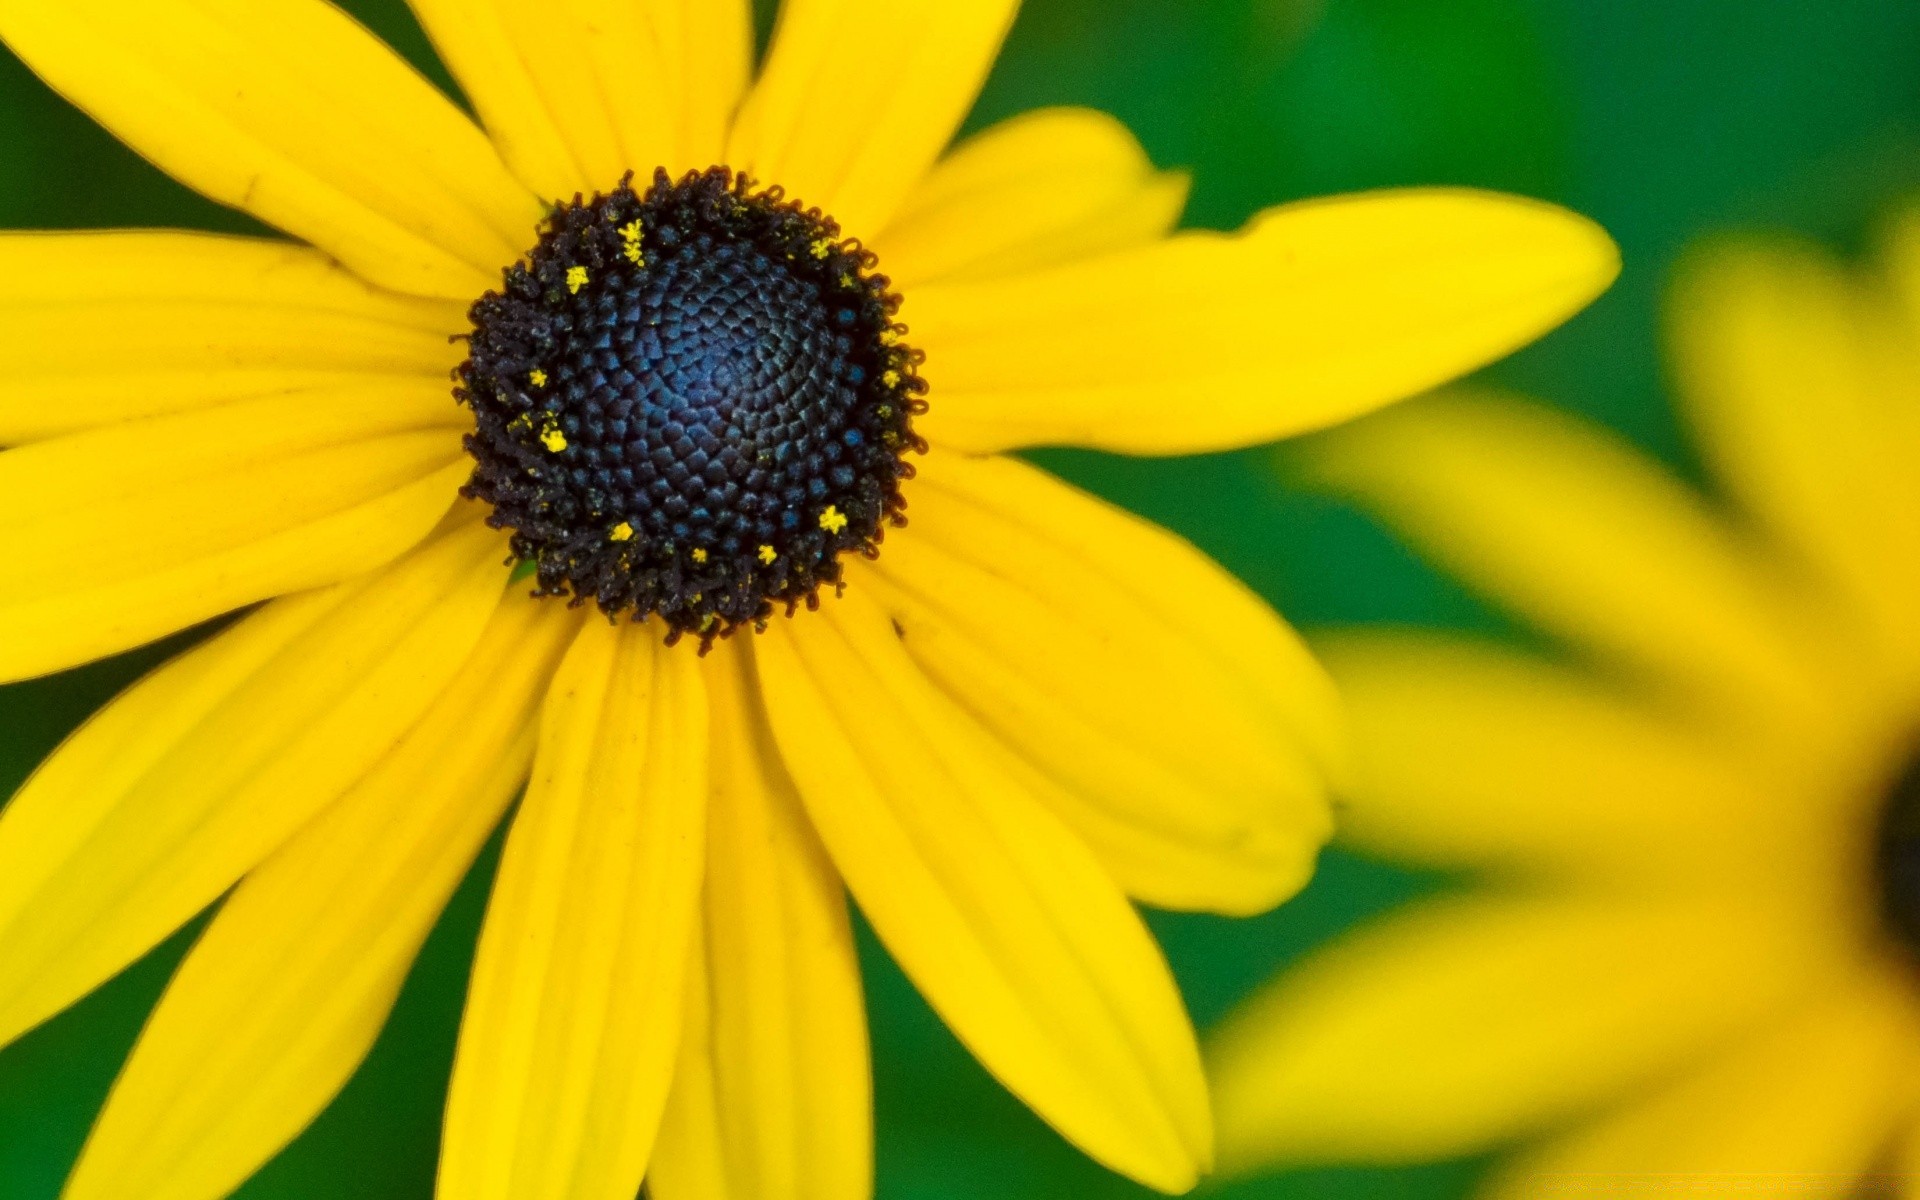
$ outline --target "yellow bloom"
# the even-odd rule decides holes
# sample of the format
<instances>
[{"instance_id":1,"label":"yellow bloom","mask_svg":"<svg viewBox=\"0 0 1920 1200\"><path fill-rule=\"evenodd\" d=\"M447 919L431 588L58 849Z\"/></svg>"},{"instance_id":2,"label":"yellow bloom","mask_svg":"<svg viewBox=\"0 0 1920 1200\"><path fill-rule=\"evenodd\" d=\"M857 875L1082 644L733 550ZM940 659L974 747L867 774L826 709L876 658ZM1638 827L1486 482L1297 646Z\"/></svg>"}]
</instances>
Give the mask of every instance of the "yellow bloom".
<instances>
[{"instance_id":1,"label":"yellow bloom","mask_svg":"<svg viewBox=\"0 0 1920 1200\"><path fill-rule=\"evenodd\" d=\"M1089 1154L1160 1189L1185 1189L1210 1160L1212 1131L1196 1046L1171 976L1129 900L1241 914L1296 891L1327 831L1324 786L1340 755L1331 690L1293 633L1191 546L1000 453L1059 442L1154 454L1236 447L1325 425L1465 372L1563 320L1612 278L1612 245L1588 223L1540 204L1451 191L1388 194L1274 210L1237 235L1171 234L1187 190L1109 117L1074 109L1030 113L945 152L1015 14L1015 0L790 0L757 80L745 0L413 0L486 133L350 19L318 0L0 0L0 37L57 89L175 176L306 244L154 232L0 237L0 483L14 564L0 588L0 678L50 673L255 604L252 612L130 689L64 745L0 816L0 1042L43 1022L224 895L143 1035L76 1168L67 1199L220 1196L299 1131L356 1069L437 911L525 780L477 954L447 1113L439 1192L452 1200L655 1197L858 1198L870 1188L869 1051L843 886L944 1020L1001 1081ZM510 553L530 562L539 596L511 583ZM636 620L586 619L563 592Z\"/></svg>"},{"instance_id":2,"label":"yellow bloom","mask_svg":"<svg viewBox=\"0 0 1920 1200\"><path fill-rule=\"evenodd\" d=\"M1731 244L1701 255L1683 275L1674 310L1681 392L1706 461L1732 506L1701 496L1609 438L1571 419L1505 399L1463 395L1407 408L1330 436L1311 469L1379 511L1435 559L1570 649L1560 657L1436 633L1346 634L1327 644L1356 725L1358 767L1344 836L1365 852L1479 875L1480 884L1386 917L1285 975L1226 1024L1211 1051L1223 1159L1240 1169L1283 1161L1449 1157L1551 1132L1488 1181L1492 1196L1866 1194L1866 1176L1920 1159L1920 632L1920 227L1910 228L1880 275L1850 274L1816 252L1785 243Z\"/></svg>"}]
</instances>

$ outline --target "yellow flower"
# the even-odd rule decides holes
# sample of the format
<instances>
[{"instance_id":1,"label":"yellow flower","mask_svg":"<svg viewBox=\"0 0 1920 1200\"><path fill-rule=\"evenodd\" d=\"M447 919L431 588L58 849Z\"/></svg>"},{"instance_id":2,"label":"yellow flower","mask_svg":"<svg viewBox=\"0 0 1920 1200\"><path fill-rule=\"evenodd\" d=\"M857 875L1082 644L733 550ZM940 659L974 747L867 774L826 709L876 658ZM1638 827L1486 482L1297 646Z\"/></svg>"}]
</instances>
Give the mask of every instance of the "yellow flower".
<instances>
[{"instance_id":1,"label":"yellow flower","mask_svg":"<svg viewBox=\"0 0 1920 1200\"><path fill-rule=\"evenodd\" d=\"M51 84L161 167L305 243L138 232L0 237L0 492L13 568L0 583L0 678L51 673L253 605L258 607L126 692L63 746L0 816L0 1042L71 1004L207 906L222 902L146 1028L74 1172L67 1198L224 1195L314 1117L358 1065L438 910L524 782L475 962L446 1119L439 1194L452 1199L654 1197L858 1198L870 1187L869 1051L843 886L942 1018L999 1079L1088 1154L1160 1189L1185 1189L1210 1160L1212 1130L1194 1039L1170 973L1130 901L1244 914L1296 891L1329 827L1323 789L1340 753L1331 689L1290 630L1194 548L1001 452L1063 442L1152 455L1243 446L1331 423L1466 372L1563 320L1612 278L1613 247L1592 225L1542 204L1460 192L1405 192L1277 209L1237 235L1172 233L1187 191L1110 118L1074 108L1028 114L946 151L1015 15L1015 0L790 0L757 80L745 0L412 0L486 132L340 11L314 0L0 0L0 37ZM586 619L569 594L632 620Z\"/></svg>"},{"instance_id":2,"label":"yellow flower","mask_svg":"<svg viewBox=\"0 0 1920 1200\"><path fill-rule=\"evenodd\" d=\"M1551 1132L1488 1181L1495 1196L1865 1194L1868 1174L1915 1162L1920 1126L1920 470L1920 227L1913 227L1879 275L1850 274L1816 252L1785 243L1732 243L1702 254L1681 277L1674 324L1684 408L1724 500L1704 497L1606 436L1571 419L1506 399L1465 395L1407 408L1332 436L1310 469L1383 514L1434 559L1562 644L1569 653L1530 652L1441 633L1348 633L1327 644L1356 725L1358 776L1343 837L1365 852L1479 877L1356 933L1279 980L1227 1023L1212 1050L1222 1158L1241 1170L1281 1161L1449 1157Z\"/></svg>"}]
</instances>

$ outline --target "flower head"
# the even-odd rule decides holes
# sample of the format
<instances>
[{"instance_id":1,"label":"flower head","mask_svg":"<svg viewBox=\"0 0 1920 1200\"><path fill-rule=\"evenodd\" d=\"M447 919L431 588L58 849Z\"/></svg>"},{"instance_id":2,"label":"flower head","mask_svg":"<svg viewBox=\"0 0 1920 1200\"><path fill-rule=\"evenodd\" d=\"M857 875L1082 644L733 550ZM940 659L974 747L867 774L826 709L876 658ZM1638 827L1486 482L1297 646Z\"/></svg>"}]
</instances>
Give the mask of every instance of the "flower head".
<instances>
[{"instance_id":1,"label":"flower head","mask_svg":"<svg viewBox=\"0 0 1920 1200\"><path fill-rule=\"evenodd\" d=\"M1475 886L1420 903L1342 941L1256 998L1224 1028L1214 1049L1223 1157L1238 1165L1333 1158L1392 1160L1460 1155L1535 1135L1540 1141L1488 1181L1491 1195L1774 1194L1803 1186L1849 1195L1912 1152L1920 1107L1910 1068L1920 1050L1920 841L1920 475L1920 244L1907 237L1877 275L1849 273L1815 252L1789 244L1733 244L1697 256L1681 279L1673 322L1685 408L1723 498L1709 499L1584 424L1513 400L1463 395L1402 410L1330 436L1310 470L1383 513L1439 562L1555 639L1570 653L1525 652L1439 632L1341 634L1326 647L1355 717L1358 765L1347 830L1356 847L1398 860L1476 873Z\"/></svg>"},{"instance_id":2,"label":"flower head","mask_svg":"<svg viewBox=\"0 0 1920 1200\"><path fill-rule=\"evenodd\" d=\"M53 672L243 608L252 610L124 693L58 751L0 815L0 1041L31 1029L218 900L116 1086L69 1185L68 1198L223 1195L296 1133L356 1069L437 912L523 784L477 953L446 1117L439 1190L449 1200L717 1196L859 1198L871 1185L865 1024L845 892L963 1043L1057 1130L1112 1167L1168 1191L1188 1187L1211 1156L1211 1124L1192 1033L1172 978L1131 902L1250 913L1298 889L1329 826L1323 790L1341 755L1330 689L1290 629L1193 547L1000 452L1061 442L1156 454L1237 446L1324 425L1464 372L1557 324L1612 278L1613 247L1592 225L1541 204L1451 191L1390 194L1272 211L1239 235L1172 234L1186 191L1112 120L1080 109L1031 113L946 150L1016 13L1014 0L790 0L756 79L746 0L414 0L414 10L482 120L478 126L363 29L321 0L0 0L0 37L53 85L167 171L305 243L154 233L0 237L0 485L15 557L58 567L0 581L0 677Z\"/></svg>"}]
</instances>

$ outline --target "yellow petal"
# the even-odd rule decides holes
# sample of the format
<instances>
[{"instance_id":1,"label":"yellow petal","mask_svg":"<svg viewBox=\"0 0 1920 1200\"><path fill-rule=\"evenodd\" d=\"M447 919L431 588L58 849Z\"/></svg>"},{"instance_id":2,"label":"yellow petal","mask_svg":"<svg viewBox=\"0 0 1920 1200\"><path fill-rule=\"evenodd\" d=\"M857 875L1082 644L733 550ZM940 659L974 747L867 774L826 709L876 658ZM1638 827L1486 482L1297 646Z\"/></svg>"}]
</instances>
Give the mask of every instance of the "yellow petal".
<instances>
[{"instance_id":1,"label":"yellow petal","mask_svg":"<svg viewBox=\"0 0 1920 1200\"><path fill-rule=\"evenodd\" d=\"M0 623L9 633L0 650L0 676L15 679L59 669L119 651L260 599L328 583L377 567L424 537L453 503L471 468L460 450L459 413L440 383L396 377L349 387L321 388L120 424L36 443L0 454L0 508L7 510L9 551L22 566L0 578Z\"/></svg>"},{"instance_id":2,"label":"yellow petal","mask_svg":"<svg viewBox=\"0 0 1920 1200\"><path fill-rule=\"evenodd\" d=\"M813 613L775 624L754 644L772 728L818 832L874 929L937 1012L991 1072L1067 1138L1112 1168L1166 1192L1188 1189L1210 1158L1210 1121L1192 1031L1170 973L1151 936L1090 852L1000 764L1001 755L903 652L885 613L855 588Z\"/></svg>"},{"instance_id":3,"label":"yellow petal","mask_svg":"<svg viewBox=\"0 0 1920 1200\"><path fill-rule=\"evenodd\" d=\"M682 1043L674 1064L672 1085L647 1172L645 1196L662 1200L726 1200L737 1193L730 1179L735 1167L728 1159L740 1151L728 1142L731 1131L722 1129L723 1114L713 1050L712 991L708 977L709 957L701 931L696 931L687 971L687 1009L681 1033Z\"/></svg>"},{"instance_id":4,"label":"yellow petal","mask_svg":"<svg viewBox=\"0 0 1920 1200\"><path fill-rule=\"evenodd\" d=\"M968 113L1018 9L1018 0L784 0L763 73L747 97L731 139L728 162L834 217L848 236L875 240L929 169Z\"/></svg>"},{"instance_id":5,"label":"yellow petal","mask_svg":"<svg viewBox=\"0 0 1920 1200\"><path fill-rule=\"evenodd\" d=\"M717 646L706 673L714 708L704 943L695 953L688 1022L669 1107L647 1186L656 1200L865 1200L872 1192L872 1104L868 1041L858 964L842 884L808 822L769 731L744 638Z\"/></svg>"},{"instance_id":6,"label":"yellow petal","mask_svg":"<svg viewBox=\"0 0 1920 1200\"><path fill-rule=\"evenodd\" d=\"M1093 849L1129 893L1158 906L1249 913L1269 908L1307 882L1317 850L1331 832L1325 781L1340 755L1339 709L1330 683L1291 630L1258 598L1183 540L1012 459L977 460L936 452L919 464L908 527L888 539L876 569L851 576L853 588L870 588L895 622L906 651L936 685L1047 783L1039 793Z\"/></svg>"},{"instance_id":7,"label":"yellow petal","mask_svg":"<svg viewBox=\"0 0 1920 1200\"><path fill-rule=\"evenodd\" d=\"M505 579L499 534L472 524L370 577L323 592L277 602L139 682L83 726L31 777L0 816L0 1045L82 996L190 918L349 788L411 726L459 669L498 604Z\"/></svg>"},{"instance_id":8,"label":"yellow petal","mask_svg":"<svg viewBox=\"0 0 1920 1200\"><path fill-rule=\"evenodd\" d=\"M609 190L630 170L642 187L660 165L674 175L723 162L728 125L747 84L753 48L749 0L575 0L559 5L534 0L412 0L410 4L476 108L509 165L538 195L554 200Z\"/></svg>"},{"instance_id":9,"label":"yellow petal","mask_svg":"<svg viewBox=\"0 0 1920 1200\"><path fill-rule=\"evenodd\" d=\"M917 287L902 310L914 347L924 350L935 402L921 429L933 442L979 452L1070 443L1141 454L1191 453L1256 444L1332 424L1463 375L1535 339L1582 308L1612 281L1618 254L1605 233L1583 218L1538 202L1461 191L1407 191L1295 204L1265 212L1238 235L1190 232L1159 243L1004 279Z\"/></svg>"},{"instance_id":10,"label":"yellow petal","mask_svg":"<svg viewBox=\"0 0 1920 1200\"><path fill-rule=\"evenodd\" d=\"M448 374L464 354L448 337L466 325L458 305L379 292L314 250L280 242L185 233L0 234L0 444L16 444L100 425L242 399L329 386L374 385L381 376L413 376L448 398Z\"/></svg>"},{"instance_id":11,"label":"yellow petal","mask_svg":"<svg viewBox=\"0 0 1920 1200\"><path fill-rule=\"evenodd\" d=\"M1439 564L1543 627L1727 715L1763 712L1807 735L1838 718L1833 691L1822 688L1815 636L1782 601L1779 582L1685 486L1599 431L1533 406L1462 394L1398 410L1327 438L1314 448L1310 473L1375 510Z\"/></svg>"},{"instance_id":12,"label":"yellow petal","mask_svg":"<svg viewBox=\"0 0 1920 1200\"><path fill-rule=\"evenodd\" d=\"M1761 787L1724 754L1592 679L1558 665L1491 645L1435 635L1372 633L1331 638L1317 643L1340 685L1355 729L1356 781L1342 793L1341 840L1390 858L1445 865L1698 879L1738 856L1752 873L1764 868L1777 887L1781 861L1749 851L1788 831L1781 812L1787 789ZM1762 804L1770 810L1766 822L1751 819ZM1833 822L1826 807L1808 819ZM1771 846L1797 855L1805 845Z\"/></svg>"},{"instance_id":13,"label":"yellow petal","mask_svg":"<svg viewBox=\"0 0 1920 1200\"><path fill-rule=\"evenodd\" d=\"M897 217L873 243L887 275L908 292L922 283L988 278L1042 268L1154 241L1177 224L1190 184L1185 172L1158 172L1133 135L1115 118L1092 109L1056 108L1024 113L969 139L938 164L911 195Z\"/></svg>"},{"instance_id":14,"label":"yellow petal","mask_svg":"<svg viewBox=\"0 0 1920 1200\"><path fill-rule=\"evenodd\" d=\"M706 811L707 706L693 648L663 649L654 626L589 621L560 666L543 714L532 780L510 833L477 953L448 1104L438 1197L451 1200L631 1200L639 1188L668 1092L685 1006L686 969L701 882Z\"/></svg>"},{"instance_id":15,"label":"yellow petal","mask_svg":"<svg viewBox=\"0 0 1920 1200\"><path fill-rule=\"evenodd\" d=\"M1741 503L1818 570L1856 610L1871 638L1868 655L1906 679L1920 660L1920 618L1912 599L1920 593L1920 479L1914 468L1920 433L1920 348L1885 294L1854 281L1823 255L1793 245L1723 247L1694 258L1673 299L1677 354L1687 405L1707 457Z\"/></svg>"},{"instance_id":16,"label":"yellow petal","mask_svg":"<svg viewBox=\"0 0 1920 1200\"><path fill-rule=\"evenodd\" d=\"M323 249L368 280L405 292L470 300L498 282L498 272L530 247L541 211L476 127L405 62L332 4L319 0L119 0L0 0L0 37L47 83L161 168L217 201L235 206Z\"/></svg>"},{"instance_id":17,"label":"yellow petal","mask_svg":"<svg viewBox=\"0 0 1920 1200\"><path fill-rule=\"evenodd\" d=\"M1775 1008L1839 955L1821 949L1828 930L1811 930L1776 910L1720 899L1652 901L1563 898L1462 897L1424 903L1337 943L1254 996L1212 1037L1209 1052L1223 1163L1234 1172L1282 1162L1395 1161L1465 1154L1554 1122L1702 1052Z\"/></svg>"},{"instance_id":18,"label":"yellow petal","mask_svg":"<svg viewBox=\"0 0 1920 1200\"><path fill-rule=\"evenodd\" d=\"M372 1045L434 920L527 775L540 697L579 619L558 606L516 598L502 605L459 673L418 722L341 800L246 876L186 959L145 1028L87 1143L62 1200L219 1200L289 1141L336 1095Z\"/></svg>"},{"instance_id":19,"label":"yellow petal","mask_svg":"<svg viewBox=\"0 0 1920 1200\"><path fill-rule=\"evenodd\" d=\"M1885 1168L1888 1149L1914 1109L1916 1068L1920 1066L1920 1018L1914 1011L1910 978L1903 970L1875 972L1868 980L1849 973L1828 983L1827 993L1669 1087L1631 1099L1621 1110L1525 1156L1495 1177L1487 1191L1492 1198L1566 1197L1570 1200L1600 1200L1625 1194L1731 1198L1770 1195L1843 1198L1882 1193L1868 1175Z\"/></svg>"}]
</instances>

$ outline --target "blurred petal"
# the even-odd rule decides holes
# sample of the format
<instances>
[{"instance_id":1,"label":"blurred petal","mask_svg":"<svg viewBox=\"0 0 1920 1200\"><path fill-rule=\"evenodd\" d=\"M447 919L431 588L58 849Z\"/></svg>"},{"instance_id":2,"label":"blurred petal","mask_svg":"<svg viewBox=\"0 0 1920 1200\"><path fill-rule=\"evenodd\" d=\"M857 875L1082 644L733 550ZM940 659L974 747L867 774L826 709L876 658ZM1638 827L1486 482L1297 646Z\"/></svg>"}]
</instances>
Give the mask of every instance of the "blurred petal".
<instances>
[{"instance_id":1,"label":"blurred petal","mask_svg":"<svg viewBox=\"0 0 1920 1200\"><path fill-rule=\"evenodd\" d=\"M448 375L463 355L447 336L465 325L457 306L387 293L368 286L317 251L280 242L187 233L71 233L0 233L0 444L15 444L111 423L267 395L362 383L378 387L381 376L409 376L437 388L448 424L462 415L450 402Z\"/></svg>"},{"instance_id":2,"label":"blurred petal","mask_svg":"<svg viewBox=\"0 0 1920 1200\"><path fill-rule=\"evenodd\" d=\"M981 452L1037 445L1084 445L1129 453L1176 454L1240 447L1317 429L1433 387L1506 355L1563 322L1604 290L1617 272L1617 252L1605 233L1584 218L1544 204L1488 194L1451 191L1405 191L1311 202L1270 210L1236 235L1194 231L1151 245L1006 278L917 287L902 310L937 400L919 428L934 444Z\"/></svg>"},{"instance_id":3,"label":"blurred petal","mask_svg":"<svg viewBox=\"0 0 1920 1200\"><path fill-rule=\"evenodd\" d=\"M509 836L477 952L447 1110L438 1194L441 1200L628 1200L638 1193L669 1088L686 1002L686 973L702 876L708 747L707 706L696 658L689 648L664 649L654 625L589 620L558 670L542 717L533 777Z\"/></svg>"},{"instance_id":4,"label":"blurred petal","mask_svg":"<svg viewBox=\"0 0 1920 1200\"><path fill-rule=\"evenodd\" d=\"M1719 899L1637 903L1621 900L1466 897L1426 902L1333 945L1246 1003L1213 1037L1209 1054L1224 1165L1238 1172L1277 1162L1417 1160L1476 1152L1595 1104L1749 1026L1831 965L1827 930L1808 930L1787 916Z\"/></svg>"},{"instance_id":5,"label":"blurred petal","mask_svg":"<svg viewBox=\"0 0 1920 1200\"><path fill-rule=\"evenodd\" d=\"M658 165L674 175L723 162L729 123L748 82L753 46L749 0L567 0L559 4L530 0L408 0L446 63L460 81L506 160L525 183L543 198L558 200L609 190L630 170L642 187Z\"/></svg>"},{"instance_id":6,"label":"blurred petal","mask_svg":"<svg viewBox=\"0 0 1920 1200\"><path fill-rule=\"evenodd\" d=\"M330 253L367 280L405 292L469 300L498 282L498 272L529 248L542 213L532 196L510 175L483 134L413 69L341 10L319 0L74 0L0 0L0 37L47 83L159 167L215 200L244 210Z\"/></svg>"},{"instance_id":7,"label":"blurred petal","mask_svg":"<svg viewBox=\"0 0 1920 1200\"><path fill-rule=\"evenodd\" d=\"M94 1130L62 1200L214 1200L227 1195L305 1127L343 1086L375 1041L417 952L446 902L527 775L539 699L578 618L534 601L514 598L501 607L462 669L421 719L340 801L245 877L183 964L147 1025Z\"/></svg>"},{"instance_id":8,"label":"blurred petal","mask_svg":"<svg viewBox=\"0 0 1920 1200\"><path fill-rule=\"evenodd\" d=\"M1850 974L1839 976L1847 984L1670 1086L1523 1158L1495 1176L1490 1196L1616 1197L1628 1190L1640 1195L1739 1196L1783 1195L1842 1198L1884 1194L1864 1186L1868 1173L1885 1165L1885 1155L1915 1108L1920 1029L1907 974Z\"/></svg>"},{"instance_id":9,"label":"blurred petal","mask_svg":"<svg viewBox=\"0 0 1920 1200\"><path fill-rule=\"evenodd\" d=\"M506 580L499 534L472 524L373 576L324 592L276 602L139 682L84 725L33 775L0 815L0 1045L11 1040L95 987L197 913L350 788L419 719L464 663L498 603Z\"/></svg>"},{"instance_id":10,"label":"blurred petal","mask_svg":"<svg viewBox=\"0 0 1920 1200\"><path fill-rule=\"evenodd\" d=\"M1920 451L1920 358L1911 332L1899 329L1886 297L1853 282L1830 259L1805 249L1785 245L1721 249L1698 257L1674 296L1677 359L1691 415L1708 458L1738 498L1854 603L1875 638L1868 652L1888 668L1888 650L1898 651L1904 677L1920 659L1920 614L1912 600L1920 591L1920 477L1913 468Z\"/></svg>"},{"instance_id":11,"label":"blurred petal","mask_svg":"<svg viewBox=\"0 0 1920 1200\"><path fill-rule=\"evenodd\" d=\"M1783 600L1779 583L1687 487L1598 430L1533 406L1461 394L1407 407L1330 436L1314 447L1310 470L1322 483L1374 509L1438 564L1552 632L1641 671L1722 713L1760 713L1809 734L1836 718L1831 690L1823 689L1817 644Z\"/></svg>"},{"instance_id":12,"label":"blurred petal","mask_svg":"<svg viewBox=\"0 0 1920 1200\"><path fill-rule=\"evenodd\" d=\"M461 451L457 409L439 381L395 379L268 397L96 429L0 453L0 508L8 512L8 550L23 567L0 577L0 623L10 634L0 650L0 678L16 679L58 670L120 651L247 604L359 574L391 560L426 536L452 505L471 468Z\"/></svg>"},{"instance_id":13,"label":"blurred petal","mask_svg":"<svg viewBox=\"0 0 1920 1200\"><path fill-rule=\"evenodd\" d=\"M1037 802L965 715L931 686L903 651L884 612L855 588L805 618L777 622L755 644L771 725L816 828L875 930L938 1013L990 1071L1060 1132L1096 1159L1152 1187L1185 1191L1209 1162L1210 1124L1192 1031L1169 970L1139 918L1082 843Z\"/></svg>"},{"instance_id":14,"label":"blurred petal","mask_svg":"<svg viewBox=\"0 0 1920 1200\"><path fill-rule=\"evenodd\" d=\"M909 655L948 696L1051 785L1038 793L1093 848L1127 891L1156 906L1247 913L1267 909L1302 887L1331 828L1324 781L1340 754L1338 704L1328 681L1291 630L1243 586L1181 539L1012 459L978 460L936 453L923 461L912 491L911 525L889 539L876 570L854 576L854 587L874 586Z\"/></svg>"},{"instance_id":15,"label":"blurred petal","mask_svg":"<svg viewBox=\"0 0 1920 1200\"><path fill-rule=\"evenodd\" d=\"M1357 633L1317 642L1339 684L1354 726L1357 781L1342 794L1341 839L1391 859L1443 865L1634 874L1698 881L1736 855L1735 847L1775 834L1785 821L1754 822L1752 808L1763 801L1778 802L1726 756L1586 676L1514 651L1431 634Z\"/></svg>"},{"instance_id":16,"label":"blurred petal","mask_svg":"<svg viewBox=\"0 0 1920 1200\"><path fill-rule=\"evenodd\" d=\"M727 162L836 218L847 236L875 240L940 154L969 111L1019 7L1018 0L785 0L762 74L750 92L733 133Z\"/></svg>"},{"instance_id":17,"label":"blurred petal","mask_svg":"<svg viewBox=\"0 0 1920 1200\"><path fill-rule=\"evenodd\" d=\"M1092 109L1056 108L1023 113L963 142L932 170L874 245L886 274L906 290L923 283L994 277L1043 268L1158 240L1176 225L1190 188L1186 172L1158 172L1131 132L1115 118Z\"/></svg>"},{"instance_id":18,"label":"blurred petal","mask_svg":"<svg viewBox=\"0 0 1920 1200\"><path fill-rule=\"evenodd\" d=\"M867 1032L859 971L842 885L806 818L771 739L743 639L717 646L709 678L715 709L704 946L694 956L692 1003L668 1113L647 1185L655 1200L863 1200L872 1194L872 1100Z\"/></svg>"}]
</instances>

